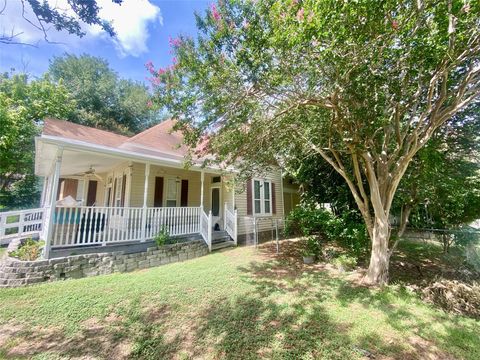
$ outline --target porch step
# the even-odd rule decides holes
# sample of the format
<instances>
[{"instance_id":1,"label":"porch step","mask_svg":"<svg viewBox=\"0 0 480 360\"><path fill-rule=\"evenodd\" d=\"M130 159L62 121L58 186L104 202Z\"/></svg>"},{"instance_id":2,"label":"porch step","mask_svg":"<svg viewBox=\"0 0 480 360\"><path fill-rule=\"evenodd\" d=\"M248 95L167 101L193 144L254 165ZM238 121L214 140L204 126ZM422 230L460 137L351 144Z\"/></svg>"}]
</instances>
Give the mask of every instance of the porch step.
<instances>
[{"instance_id":1,"label":"porch step","mask_svg":"<svg viewBox=\"0 0 480 360\"><path fill-rule=\"evenodd\" d=\"M229 236L227 232L225 231L212 231L212 240L222 239L225 238L229 238Z\"/></svg>"},{"instance_id":2,"label":"porch step","mask_svg":"<svg viewBox=\"0 0 480 360\"><path fill-rule=\"evenodd\" d=\"M223 248L235 246L234 242L226 231L213 231L212 234L212 250L218 250Z\"/></svg>"},{"instance_id":3,"label":"porch step","mask_svg":"<svg viewBox=\"0 0 480 360\"><path fill-rule=\"evenodd\" d=\"M225 241L217 242L212 242L212 251L221 249L229 247L234 247L235 245L234 241L232 240L223 240Z\"/></svg>"}]
</instances>

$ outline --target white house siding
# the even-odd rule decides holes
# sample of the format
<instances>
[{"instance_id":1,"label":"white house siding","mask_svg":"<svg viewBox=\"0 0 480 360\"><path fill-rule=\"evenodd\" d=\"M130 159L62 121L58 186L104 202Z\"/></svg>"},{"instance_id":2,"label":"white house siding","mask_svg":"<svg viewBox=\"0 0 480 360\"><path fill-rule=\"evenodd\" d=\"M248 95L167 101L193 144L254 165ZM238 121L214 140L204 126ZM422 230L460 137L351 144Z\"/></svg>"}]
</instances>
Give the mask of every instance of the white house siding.
<instances>
[{"instance_id":1,"label":"white house siding","mask_svg":"<svg viewBox=\"0 0 480 360\"><path fill-rule=\"evenodd\" d=\"M258 220L258 226L257 228L259 232L268 231L272 230L272 222L267 220L269 219L282 218L284 218L282 186L281 187L282 179L280 170L269 173L261 177L262 179L269 180L275 184L276 214L272 214L271 216L266 216L267 219ZM253 215L247 215L247 203L246 188L245 184L236 184L237 192L235 195L235 205L238 212L239 219L238 220L238 234L241 235L249 234L253 232ZM263 218L264 216L259 216Z\"/></svg>"}]
</instances>

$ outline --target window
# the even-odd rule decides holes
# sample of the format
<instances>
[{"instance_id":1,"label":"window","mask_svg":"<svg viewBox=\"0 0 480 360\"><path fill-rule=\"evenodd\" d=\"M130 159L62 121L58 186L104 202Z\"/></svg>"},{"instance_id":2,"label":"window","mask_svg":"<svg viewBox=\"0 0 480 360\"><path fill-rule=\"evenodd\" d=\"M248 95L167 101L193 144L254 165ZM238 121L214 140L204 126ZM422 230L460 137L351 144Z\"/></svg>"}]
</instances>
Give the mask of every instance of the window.
<instances>
[{"instance_id":1,"label":"window","mask_svg":"<svg viewBox=\"0 0 480 360\"><path fill-rule=\"evenodd\" d=\"M177 205L178 189L177 182L175 178L168 178L166 184L166 207L176 207Z\"/></svg>"},{"instance_id":2,"label":"window","mask_svg":"<svg viewBox=\"0 0 480 360\"><path fill-rule=\"evenodd\" d=\"M115 201L114 205L117 207L121 207L122 205L122 200L123 186L124 188L125 184L123 184L123 177L122 175L115 177L115 186L114 184L115 190Z\"/></svg>"},{"instance_id":3,"label":"window","mask_svg":"<svg viewBox=\"0 0 480 360\"><path fill-rule=\"evenodd\" d=\"M271 215L271 182L266 180L254 179L253 182L253 199L254 215Z\"/></svg>"}]
</instances>

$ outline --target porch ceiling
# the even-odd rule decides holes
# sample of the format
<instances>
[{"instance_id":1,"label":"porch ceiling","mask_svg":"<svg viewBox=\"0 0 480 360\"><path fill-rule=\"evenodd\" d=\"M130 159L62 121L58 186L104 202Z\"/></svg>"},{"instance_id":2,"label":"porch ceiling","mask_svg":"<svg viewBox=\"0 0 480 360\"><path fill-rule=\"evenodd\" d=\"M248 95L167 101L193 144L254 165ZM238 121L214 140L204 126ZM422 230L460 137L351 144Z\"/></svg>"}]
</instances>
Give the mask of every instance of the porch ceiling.
<instances>
[{"instance_id":1,"label":"porch ceiling","mask_svg":"<svg viewBox=\"0 0 480 360\"><path fill-rule=\"evenodd\" d=\"M62 162L60 176L64 176L81 175L91 167L94 168L96 173L103 173L108 171L114 167L128 160L102 154L65 149L62 156ZM41 143L41 151L36 150L36 159L35 163L36 167L35 171L38 176L47 176L52 169L53 162L57 153L57 147L49 144Z\"/></svg>"}]
</instances>

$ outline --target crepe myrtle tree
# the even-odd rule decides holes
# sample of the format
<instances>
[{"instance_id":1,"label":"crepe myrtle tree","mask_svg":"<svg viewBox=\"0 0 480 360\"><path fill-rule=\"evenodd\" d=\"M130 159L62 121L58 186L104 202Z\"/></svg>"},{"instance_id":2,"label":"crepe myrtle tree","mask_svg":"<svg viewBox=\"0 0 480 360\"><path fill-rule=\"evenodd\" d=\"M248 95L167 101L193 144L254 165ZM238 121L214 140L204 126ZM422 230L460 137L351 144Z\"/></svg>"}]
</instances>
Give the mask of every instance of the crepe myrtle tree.
<instances>
[{"instance_id":1,"label":"crepe myrtle tree","mask_svg":"<svg viewBox=\"0 0 480 360\"><path fill-rule=\"evenodd\" d=\"M213 5L202 15L197 15L198 37L194 39L186 37L172 39L173 65L167 68L156 69L151 62L147 64L159 104L164 105L179 122L178 128L184 131L186 140L198 150L216 154L217 161L226 166L234 163L244 171L250 172L293 157L303 158L313 153L319 154L345 179L366 224L371 241L371 258L365 280L374 284L385 284L388 280L389 259L391 255L389 217L392 202L399 183L413 157L445 122L477 99L480 93L480 1L454 0L379 1L375 0L342 1L330 0L320 1L268 0L264 1L223 1Z\"/></svg>"}]
</instances>

